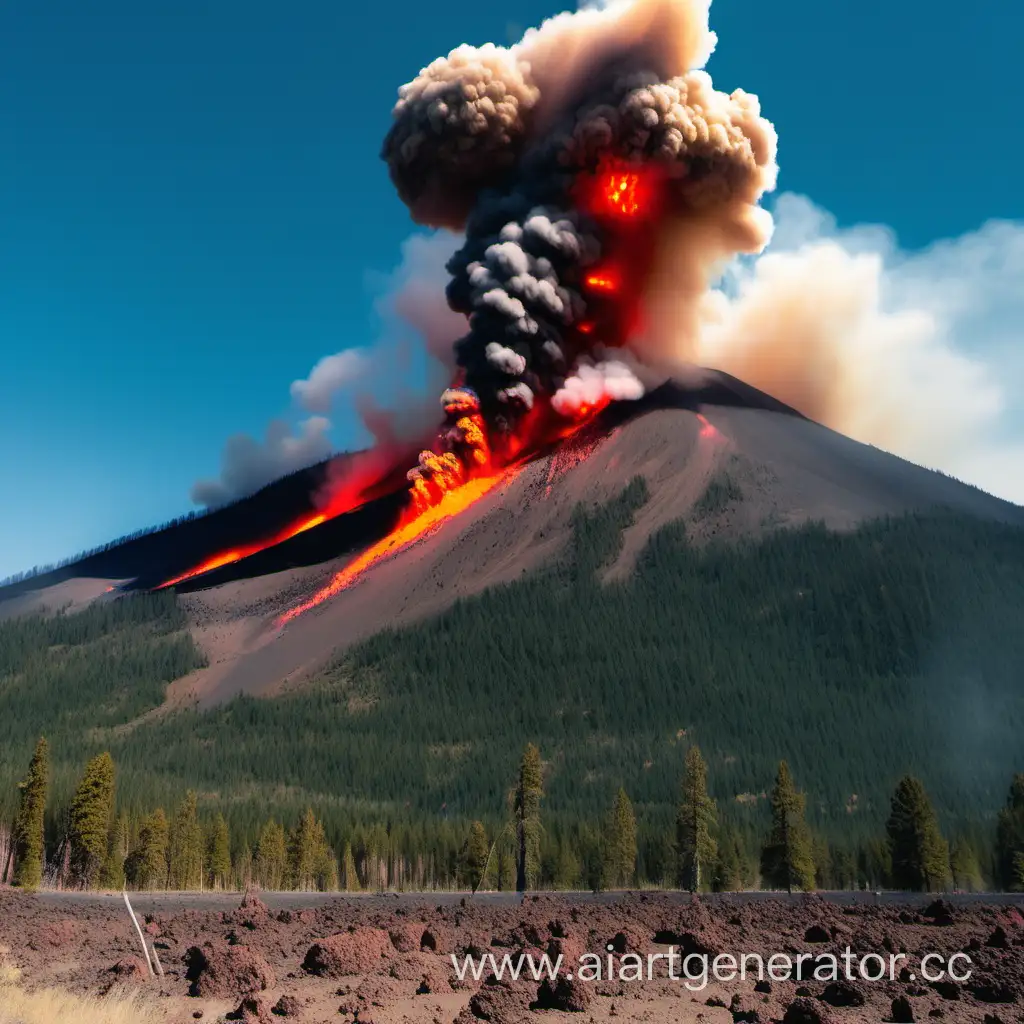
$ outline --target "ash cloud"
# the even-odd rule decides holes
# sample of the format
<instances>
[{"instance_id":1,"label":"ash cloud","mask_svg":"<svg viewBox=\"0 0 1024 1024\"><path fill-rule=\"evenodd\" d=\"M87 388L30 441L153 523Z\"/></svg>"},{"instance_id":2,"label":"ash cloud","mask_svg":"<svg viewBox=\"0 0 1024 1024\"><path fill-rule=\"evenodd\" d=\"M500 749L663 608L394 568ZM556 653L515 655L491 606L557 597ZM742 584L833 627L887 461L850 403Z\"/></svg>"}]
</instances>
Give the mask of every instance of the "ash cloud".
<instances>
[{"instance_id":1,"label":"ash cloud","mask_svg":"<svg viewBox=\"0 0 1024 1024\"><path fill-rule=\"evenodd\" d=\"M330 412L335 395L344 388L357 381L369 369L369 359L366 353L358 349L349 349L324 357L317 362L307 378L294 381L291 386L291 396L295 402L311 413L326 414Z\"/></svg>"}]
</instances>

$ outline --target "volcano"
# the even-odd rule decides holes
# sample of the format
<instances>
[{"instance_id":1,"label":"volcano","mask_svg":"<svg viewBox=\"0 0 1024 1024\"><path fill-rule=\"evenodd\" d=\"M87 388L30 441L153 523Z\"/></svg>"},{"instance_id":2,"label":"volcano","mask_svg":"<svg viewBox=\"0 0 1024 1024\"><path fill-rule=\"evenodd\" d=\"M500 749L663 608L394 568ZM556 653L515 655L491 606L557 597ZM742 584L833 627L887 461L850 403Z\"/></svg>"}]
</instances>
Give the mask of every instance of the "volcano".
<instances>
[{"instance_id":1,"label":"volcano","mask_svg":"<svg viewBox=\"0 0 1024 1024\"><path fill-rule=\"evenodd\" d=\"M313 600L365 552L384 541L398 518L403 492L396 480L354 511L304 531L254 555L180 582L176 587L210 665L169 685L168 704L214 705L242 693L266 697L300 684L350 645L377 632L436 615L458 600L539 571L558 560L571 538L574 512L608 503L639 475L649 495L623 534L621 549L601 574L605 581L628 579L650 538L673 521L685 523L689 536L699 544L755 538L812 521L845 532L868 520L935 508L1024 526L1024 510L959 482L833 432L736 379L714 371L699 371L692 381L669 381L637 401L613 404L587 426L485 490L479 498L394 552L386 550L323 600ZM316 469L289 479L212 516L173 525L0 592L0 616L114 599L126 591L147 589L211 557L233 529L235 544L279 532L299 514L321 471Z\"/></svg>"}]
</instances>

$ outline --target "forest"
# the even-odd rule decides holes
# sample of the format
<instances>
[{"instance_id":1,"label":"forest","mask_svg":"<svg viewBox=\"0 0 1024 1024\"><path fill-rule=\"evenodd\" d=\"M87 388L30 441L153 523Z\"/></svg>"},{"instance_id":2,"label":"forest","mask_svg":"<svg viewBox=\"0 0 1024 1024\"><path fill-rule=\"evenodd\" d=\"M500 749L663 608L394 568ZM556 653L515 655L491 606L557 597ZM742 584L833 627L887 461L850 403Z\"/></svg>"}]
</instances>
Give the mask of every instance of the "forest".
<instances>
[{"instance_id":1,"label":"forest","mask_svg":"<svg viewBox=\"0 0 1024 1024\"><path fill-rule=\"evenodd\" d=\"M594 860L616 793L627 792L637 822L637 877L655 883L671 876L678 790L687 752L699 744L722 828L753 878L770 817L770 787L784 759L806 795L806 815L820 861L845 865L832 873L876 882L886 874L883 834L894 787L908 776L922 779L943 831L961 851L970 850L990 885L997 876L996 824L1011 778L1024 760L1019 738L1024 720L1024 530L938 511L873 522L841 534L813 524L739 542L696 544L678 522L653 535L630 579L606 584L600 577L647 490L639 477L615 501L576 510L573 542L562 561L545 571L460 602L437 618L376 636L342 653L309 685L272 700L241 698L214 710L144 716L161 701L165 683L203 663L172 595L129 597L70 615L0 622L0 820L14 821L21 778L39 735L47 735L53 755L53 796L47 814L47 837L56 843L77 775L86 759L108 750L118 769L118 812L137 824L157 807L174 808L192 789L201 817L222 814L230 829L233 858L253 852L269 819L296 824L310 808L338 858L350 846L357 861L384 843L405 862L453 863L474 821L493 836L507 816L509 784L524 743L536 743L544 758L544 827L540 856L548 882ZM737 497L735 484L720 479L703 499L707 515Z\"/></svg>"}]
</instances>

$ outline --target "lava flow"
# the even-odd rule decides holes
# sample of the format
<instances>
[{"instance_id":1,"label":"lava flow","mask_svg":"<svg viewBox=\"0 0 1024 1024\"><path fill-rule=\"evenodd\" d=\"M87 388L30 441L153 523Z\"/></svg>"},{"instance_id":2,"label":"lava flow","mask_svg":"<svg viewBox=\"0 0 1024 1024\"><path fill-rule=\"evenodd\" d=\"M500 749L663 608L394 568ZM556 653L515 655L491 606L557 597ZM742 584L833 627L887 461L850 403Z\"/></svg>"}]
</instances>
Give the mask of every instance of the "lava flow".
<instances>
[{"instance_id":1,"label":"lava flow","mask_svg":"<svg viewBox=\"0 0 1024 1024\"><path fill-rule=\"evenodd\" d=\"M519 467L511 467L502 472L474 478L445 492L435 504L421 508L413 506L400 523L386 536L365 550L335 575L328 584L303 603L282 614L275 623L279 628L352 586L372 567L406 549L416 541L436 531L441 525L457 516L482 498L500 484L511 482L519 472Z\"/></svg>"},{"instance_id":2,"label":"lava flow","mask_svg":"<svg viewBox=\"0 0 1024 1024\"><path fill-rule=\"evenodd\" d=\"M160 584L156 589L164 589L205 574L217 569L237 562L286 541L319 525L327 520L328 515L317 513L306 517L269 538L222 552L215 555L184 573Z\"/></svg>"}]
</instances>

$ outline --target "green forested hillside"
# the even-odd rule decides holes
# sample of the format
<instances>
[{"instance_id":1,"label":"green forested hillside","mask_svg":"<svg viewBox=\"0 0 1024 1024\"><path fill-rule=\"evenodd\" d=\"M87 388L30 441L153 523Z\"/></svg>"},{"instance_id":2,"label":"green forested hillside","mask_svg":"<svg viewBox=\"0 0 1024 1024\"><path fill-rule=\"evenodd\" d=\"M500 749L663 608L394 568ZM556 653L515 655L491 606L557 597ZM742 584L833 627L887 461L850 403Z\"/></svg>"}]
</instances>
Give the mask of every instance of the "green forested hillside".
<instances>
[{"instance_id":1,"label":"green forested hillside","mask_svg":"<svg viewBox=\"0 0 1024 1024\"><path fill-rule=\"evenodd\" d=\"M665 527L648 545L631 580L605 585L597 579L647 492L639 479L610 505L577 511L574 543L561 565L458 604L437 618L400 631L382 633L344 655L306 689L272 700L241 699L211 712L182 711L122 730L111 727L158 703L163 679L194 666L196 656L169 605L130 601L110 638L98 639L100 609L54 623L0 624L0 771L5 795L23 771L37 733L48 731L58 764L109 748L118 764L121 799L138 809L176 800L188 785L199 789L201 802L224 811L249 842L269 813L293 817L311 803L339 843L353 827L395 823L425 833L473 818L499 821L518 756L527 740L538 744L546 762L545 818L555 830L599 820L621 784L632 798L647 846L669 832L685 751L696 741L707 757L709 785L727 820L760 829L776 763L784 757L807 795L809 817L818 830L843 843L879 833L895 782L908 771L924 779L946 829L995 817L1013 773L1024 767L1024 530L937 512L871 524L841 535L813 525L752 541L697 548L681 523ZM44 688L22 666L38 663L42 644L66 643Z\"/></svg>"}]
</instances>

